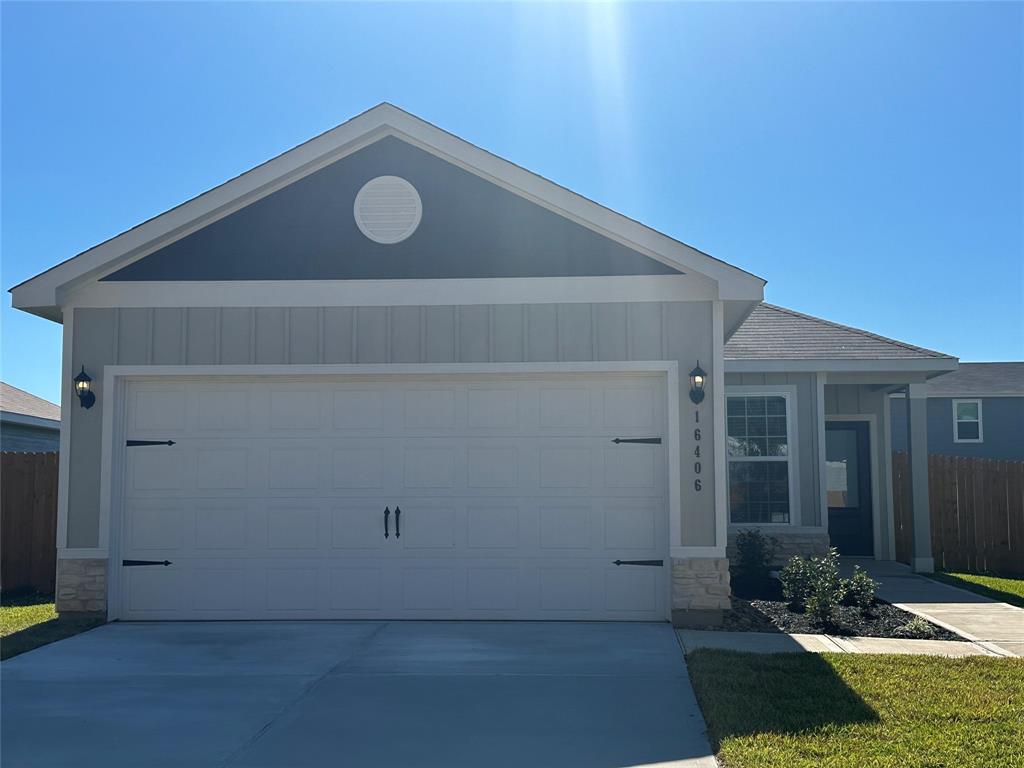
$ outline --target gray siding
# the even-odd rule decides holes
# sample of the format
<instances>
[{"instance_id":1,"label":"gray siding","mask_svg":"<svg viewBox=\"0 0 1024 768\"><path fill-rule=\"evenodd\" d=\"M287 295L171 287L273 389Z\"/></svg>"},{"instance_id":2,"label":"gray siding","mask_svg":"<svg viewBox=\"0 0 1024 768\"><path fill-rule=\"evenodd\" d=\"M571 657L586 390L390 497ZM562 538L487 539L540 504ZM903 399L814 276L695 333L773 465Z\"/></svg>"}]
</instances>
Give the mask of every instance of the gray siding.
<instances>
[{"instance_id":1,"label":"gray siding","mask_svg":"<svg viewBox=\"0 0 1024 768\"><path fill-rule=\"evenodd\" d=\"M83 363L94 380L98 403L91 409L72 408L68 546L85 548L99 545L99 494L102 417L106 399L102 384L104 366L119 364L291 364L608 361L613 360L678 360L682 403L686 403L687 374L698 359L709 371L712 355L712 310L710 302L654 303L407 307L75 309L72 366L76 371ZM715 545L714 468L710 461L704 464L702 491L696 492L685 460L682 475L682 541L676 543L690 546ZM681 423L683 458L692 450L688 420ZM713 398L710 386L701 419L710 420ZM713 434L707 431L704 443L705 455L713 455ZM682 407L680 419L692 419L690 408Z\"/></svg>"},{"instance_id":2,"label":"gray siding","mask_svg":"<svg viewBox=\"0 0 1024 768\"><path fill-rule=\"evenodd\" d=\"M0 451L7 452L57 452L59 448L59 429L48 428L5 422L0 423Z\"/></svg>"},{"instance_id":3,"label":"gray siding","mask_svg":"<svg viewBox=\"0 0 1024 768\"><path fill-rule=\"evenodd\" d=\"M102 279L106 281L203 280L435 279L615 275L675 275L681 272L396 137L385 137L168 245ZM385 245L371 241L358 230L352 210L356 195L365 182L380 175L399 175L414 184L422 200L422 222L406 241Z\"/></svg>"},{"instance_id":4,"label":"gray siding","mask_svg":"<svg viewBox=\"0 0 1024 768\"><path fill-rule=\"evenodd\" d=\"M783 385L796 385L796 406L797 436L796 453L799 471L800 519L795 524L805 526L817 526L821 524L818 468L819 440L817 425L817 391L815 375L808 373L731 373L726 376L726 386Z\"/></svg>"},{"instance_id":5,"label":"gray siding","mask_svg":"<svg viewBox=\"0 0 1024 768\"><path fill-rule=\"evenodd\" d=\"M955 443L953 437L953 419L952 398L927 398L928 445L929 453L970 457L976 457L1006 460L1024 460L1024 397L982 397L982 421L983 443ZM902 396L891 400L893 431L892 447L894 451L905 451L907 443L906 434L906 405Z\"/></svg>"}]
</instances>

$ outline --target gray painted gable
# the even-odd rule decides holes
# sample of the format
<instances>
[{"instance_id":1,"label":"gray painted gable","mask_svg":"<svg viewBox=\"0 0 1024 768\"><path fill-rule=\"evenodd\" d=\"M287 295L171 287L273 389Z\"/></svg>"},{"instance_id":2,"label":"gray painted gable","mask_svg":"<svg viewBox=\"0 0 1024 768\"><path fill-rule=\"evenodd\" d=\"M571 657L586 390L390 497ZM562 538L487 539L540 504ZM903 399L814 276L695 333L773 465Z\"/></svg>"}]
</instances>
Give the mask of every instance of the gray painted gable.
<instances>
[{"instance_id":1,"label":"gray painted gable","mask_svg":"<svg viewBox=\"0 0 1024 768\"><path fill-rule=\"evenodd\" d=\"M330 280L483 278L627 275L671 275L679 272L393 136L388 136L243 208L103 278L112 281ZM414 184L422 200L423 214L419 227L408 239L390 246L369 241L357 228L353 214L354 197L366 181L381 175L397 175Z\"/></svg>"}]
</instances>

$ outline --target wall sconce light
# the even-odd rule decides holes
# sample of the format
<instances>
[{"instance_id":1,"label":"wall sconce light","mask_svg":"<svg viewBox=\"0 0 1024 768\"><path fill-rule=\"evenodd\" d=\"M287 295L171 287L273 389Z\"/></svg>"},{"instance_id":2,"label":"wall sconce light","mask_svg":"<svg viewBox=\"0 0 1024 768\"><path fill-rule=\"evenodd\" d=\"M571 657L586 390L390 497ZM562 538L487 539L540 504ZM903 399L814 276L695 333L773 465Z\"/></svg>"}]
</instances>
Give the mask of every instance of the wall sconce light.
<instances>
[{"instance_id":1,"label":"wall sconce light","mask_svg":"<svg viewBox=\"0 0 1024 768\"><path fill-rule=\"evenodd\" d=\"M80 401L81 408L89 409L94 405L96 398L95 394L91 390L91 383L92 379L85 371L83 365L80 373L73 378L75 391Z\"/></svg>"},{"instance_id":2,"label":"wall sconce light","mask_svg":"<svg viewBox=\"0 0 1024 768\"><path fill-rule=\"evenodd\" d=\"M704 391L707 373L700 367L698 360L697 366L689 373L690 385L689 395L691 400L694 404L699 404L703 401L705 393Z\"/></svg>"}]
</instances>

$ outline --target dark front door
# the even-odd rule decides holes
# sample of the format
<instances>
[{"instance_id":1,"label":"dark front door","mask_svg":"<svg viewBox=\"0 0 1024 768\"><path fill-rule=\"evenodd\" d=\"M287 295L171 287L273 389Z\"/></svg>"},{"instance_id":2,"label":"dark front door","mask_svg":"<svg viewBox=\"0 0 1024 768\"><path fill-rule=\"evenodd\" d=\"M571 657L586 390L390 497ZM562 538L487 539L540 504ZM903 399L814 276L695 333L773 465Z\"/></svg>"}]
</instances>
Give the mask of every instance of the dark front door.
<instances>
[{"instance_id":1,"label":"dark front door","mask_svg":"<svg viewBox=\"0 0 1024 768\"><path fill-rule=\"evenodd\" d=\"M843 555L873 556L872 500L869 437L869 426L867 421L826 421L826 456L827 500L829 516L829 535L831 543Z\"/></svg>"}]
</instances>

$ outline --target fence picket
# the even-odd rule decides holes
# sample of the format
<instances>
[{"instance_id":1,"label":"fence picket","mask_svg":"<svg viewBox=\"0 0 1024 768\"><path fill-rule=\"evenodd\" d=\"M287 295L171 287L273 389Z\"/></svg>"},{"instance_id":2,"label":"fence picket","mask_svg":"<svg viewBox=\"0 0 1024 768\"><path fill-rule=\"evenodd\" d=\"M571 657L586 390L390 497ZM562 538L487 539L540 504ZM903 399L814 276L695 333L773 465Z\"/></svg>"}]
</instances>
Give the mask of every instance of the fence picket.
<instances>
[{"instance_id":1,"label":"fence picket","mask_svg":"<svg viewBox=\"0 0 1024 768\"><path fill-rule=\"evenodd\" d=\"M0 453L0 556L0 587L5 591L29 589L52 594L55 582L58 455L54 453L9 453Z\"/></svg>"},{"instance_id":2,"label":"fence picket","mask_svg":"<svg viewBox=\"0 0 1024 768\"><path fill-rule=\"evenodd\" d=\"M937 566L952 570L988 571L1016 574L1024 573L1024 463L932 454L929 458L929 485L933 554ZM905 481L907 458L906 453L895 453L893 457L893 493L897 559L909 563L912 551L912 513Z\"/></svg>"}]
</instances>

